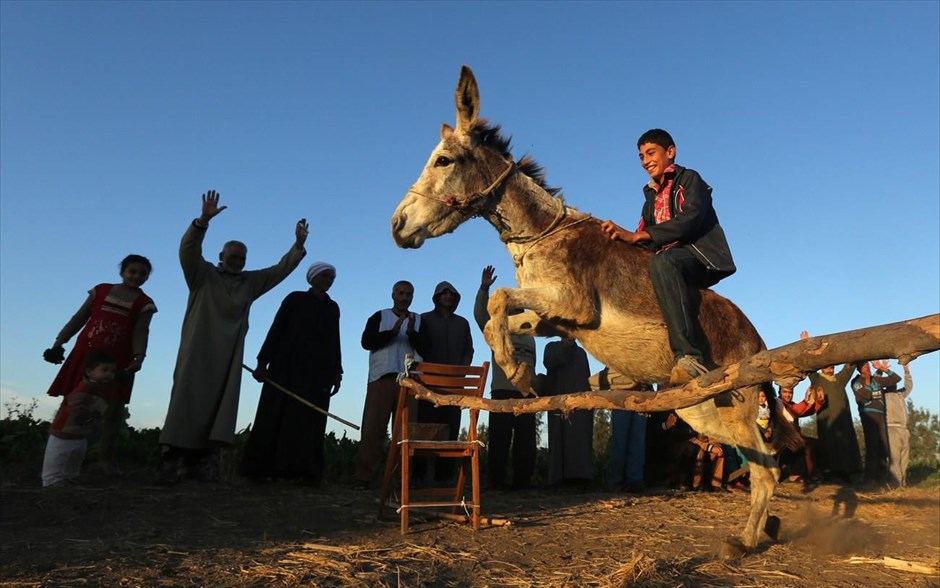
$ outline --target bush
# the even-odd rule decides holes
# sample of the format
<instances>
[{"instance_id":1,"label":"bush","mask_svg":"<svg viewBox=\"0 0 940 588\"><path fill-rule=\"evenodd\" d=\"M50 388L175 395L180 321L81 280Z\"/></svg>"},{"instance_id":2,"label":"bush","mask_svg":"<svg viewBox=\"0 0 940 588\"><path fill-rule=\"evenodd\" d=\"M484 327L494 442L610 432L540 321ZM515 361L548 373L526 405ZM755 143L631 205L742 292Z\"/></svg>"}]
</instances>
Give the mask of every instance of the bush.
<instances>
[{"instance_id":1,"label":"bush","mask_svg":"<svg viewBox=\"0 0 940 588\"><path fill-rule=\"evenodd\" d=\"M5 415L0 422L0 459L3 463L20 465L24 464L41 463L44 453L49 422L37 419L34 414L38 406L38 400L34 399L25 404L19 400L14 398L4 403Z\"/></svg>"}]
</instances>

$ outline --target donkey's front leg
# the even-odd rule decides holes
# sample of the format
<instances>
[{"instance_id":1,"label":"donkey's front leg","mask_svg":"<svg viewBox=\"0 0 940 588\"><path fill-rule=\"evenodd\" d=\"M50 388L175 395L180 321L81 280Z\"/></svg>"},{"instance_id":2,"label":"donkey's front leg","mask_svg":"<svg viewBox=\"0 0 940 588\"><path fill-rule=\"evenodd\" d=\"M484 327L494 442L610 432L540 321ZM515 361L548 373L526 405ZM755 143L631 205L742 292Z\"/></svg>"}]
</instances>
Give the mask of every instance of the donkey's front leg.
<instances>
[{"instance_id":1,"label":"donkey's front leg","mask_svg":"<svg viewBox=\"0 0 940 588\"><path fill-rule=\"evenodd\" d=\"M585 321L583 316L572 316L572 309L580 311L579 297L576 293L556 288L498 288L491 294L488 304L490 319L484 332L484 336L494 353L494 359L520 391L531 393L530 385L531 375L535 366L525 366L516 362L513 356L513 346L509 335L516 332L537 331L539 335L547 335L558 331L549 328L549 321L575 325L593 322L597 319L592 316ZM529 309L525 314L509 316L515 309ZM576 311L575 315L585 314Z\"/></svg>"},{"instance_id":2,"label":"donkey's front leg","mask_svg":"<svg viewBox=\"0 0 940 588\"><path fill-rule=\"evenodd\" d=\"M512 290L505 288L498 288L489 297L487 308L490 318L483 331L484 338L493 351L494 361L499 365L510 380L525 395L534 395L531 385L531 374L535 367L517 362L514 357L514 348L510 336L511 332L509 326L508 317L511 309L520 308L512 302Z\"/></svg>"}]
</instances>

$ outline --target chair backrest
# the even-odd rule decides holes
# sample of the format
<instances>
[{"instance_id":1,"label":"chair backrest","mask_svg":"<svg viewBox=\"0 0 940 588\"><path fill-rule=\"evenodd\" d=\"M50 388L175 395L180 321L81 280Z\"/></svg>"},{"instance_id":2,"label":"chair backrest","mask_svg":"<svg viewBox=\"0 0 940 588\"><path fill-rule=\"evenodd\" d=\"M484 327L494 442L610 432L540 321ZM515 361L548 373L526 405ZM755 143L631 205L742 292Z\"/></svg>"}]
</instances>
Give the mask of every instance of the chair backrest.
<instances>
[{"instance_id":1,"label":"chair backrest","mask_svg":"<svg viewBox=\"0 0 940 588\"><path fill-rule=\"evenodd\" d=\"M489 369L489 362L485 362L480 366L468 366L441 364L429 362L417 362L409 368L408 377L420 383L426 388L438 394L452 394L482 398L484 393ZM477 424L479 409L471 409L468 430L468 440L476 441Z\"/></svg>"}]
</instances>

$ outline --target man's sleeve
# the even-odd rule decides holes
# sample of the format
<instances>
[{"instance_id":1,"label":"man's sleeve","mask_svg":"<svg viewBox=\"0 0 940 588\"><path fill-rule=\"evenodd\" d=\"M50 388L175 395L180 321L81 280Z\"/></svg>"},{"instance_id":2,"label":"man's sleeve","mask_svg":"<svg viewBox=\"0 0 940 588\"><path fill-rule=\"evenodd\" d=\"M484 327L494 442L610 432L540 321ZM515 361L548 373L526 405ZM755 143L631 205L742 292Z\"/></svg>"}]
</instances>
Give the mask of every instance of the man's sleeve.
<instances>
[{"instance_id":1,"label":"man's sleeve","mask_svg":"<svg viewBox=\"0 0 940 588\"><path fill-rule=\"evenodd\" d=\"M189 289L194 289L199 283L208 263L204 259L202 253L202 244L207 231L207 227L199 227L192 221L180 241L179 257L185 280Z\"/></svg>"},{"instance_id":2,"label":"man's sleeve","mask_svg":"<svg viewBox=\"0 0 940 588\"><path fill-rule=\"evenodd\" d=\"M379 328L381 315L381 311L377 311L368 319L361 337L361 345L365 350L372 351L378 350L387 345L388 341L383 341L379 334Z\"/></svg>"},{"instance_id":3,"label":"man's sleeve","mask_svg":"<svg viewBox=\"0 0 940 588\"><path fill-rule=\"evenodd\" d=\"M481 331L483 330L490 317L488 311L487 306L489 295L488 289L481 287L479 287L475 299L473 315Z\"/></svg>"},{"instance_id":4,"label":"man's sleeve","mask_svg":"<svg viewBox=\"0 0 940 588\"><path fill-rule=\"evenodd\" d=\"M247 272L250 276L250 282L252 290L252 300L255 300L276 286L288 276L299 264L306 254L306 249L297 249L293 244L288 252L284 254L277 264L261 270Z\"/></svg>"}]
</instances>

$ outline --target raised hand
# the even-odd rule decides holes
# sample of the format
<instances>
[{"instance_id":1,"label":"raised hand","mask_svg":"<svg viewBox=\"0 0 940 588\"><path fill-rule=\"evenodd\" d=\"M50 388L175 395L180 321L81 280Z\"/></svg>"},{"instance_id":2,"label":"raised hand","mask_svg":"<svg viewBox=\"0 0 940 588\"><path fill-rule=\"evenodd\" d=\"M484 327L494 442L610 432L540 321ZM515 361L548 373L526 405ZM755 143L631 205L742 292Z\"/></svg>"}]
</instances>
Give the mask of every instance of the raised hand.
<instances>
[{"instance_id":1,"label":"raised hand","mask_svg":"<svg viewBox=\"0 0 940 588\"><path fill-rule=\"evenodd\" d=\"M220 207L218 204L219 202L220 194L214 190L210 190L202 195L202 210L200 218L200 222L203 226L207 225L210 220L228 207L224 205Z\"/></svg>"},{"instance_id":2,"label":"raised hand","mask_svg":"<svg viewBox=\"0 0 940 588\"><path fill-rule=\"evenodd\" d=\"M294 246L298 249L302 249L303 247L309 232L309 225L304 217L297 222L295 229L295 235L296 241Z\"/></svg>"},{"instance_id":3,"label":"raised hand","mask_svg":"<svg viewBox=\"0 0 940 588\"><path fill-rule=\"evenodd\" d=\"M890 364L889 360L873 360L872 365L875 369L881 371L886 372L890 370Z\"/></svg>"},{"instance_id":4,"label":"raised hand","mask_svg":"<svg viewBox=\"0 0 940 588\"><path fill-rule=\"evenodd\" d=\"M481 288L488 288L496 281L495 269L493 266L489 265L482 270L481 281Z\"/></svg>"},{"instance_id":5,"label":"raised hand","mask_svg":"<svg viewBox=\"0 0 940 588\"><path fill-rule=\"evenodd\" d=\"M809 337L808 331L805 330L800 333L800 339L803 340L807 340Z\"/></svg>"},{"instance_id":6,"label":"raised hand","mask_svg":"<svg viewBox=\"0 0 940 588\"><path fill-rule=\"evenodd\" d=\"M813 387L809 387L806 392L804 400L806 402L809 404L816 404L816 392Z\"/></svg>"}]
</instances>

